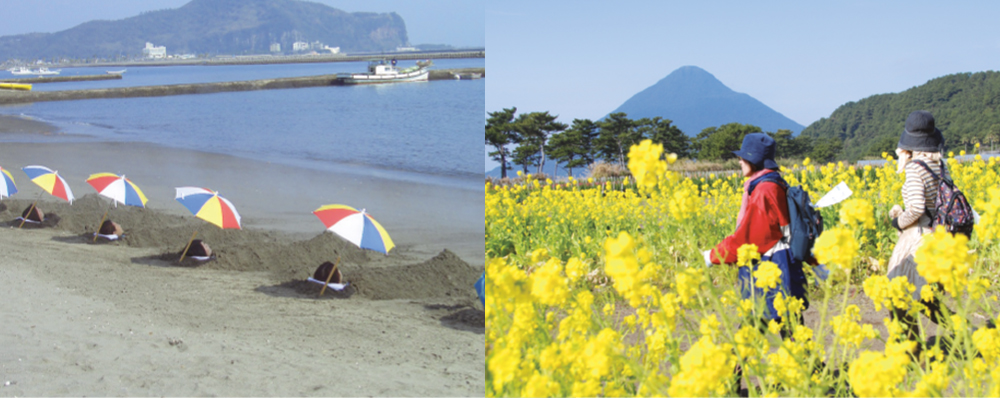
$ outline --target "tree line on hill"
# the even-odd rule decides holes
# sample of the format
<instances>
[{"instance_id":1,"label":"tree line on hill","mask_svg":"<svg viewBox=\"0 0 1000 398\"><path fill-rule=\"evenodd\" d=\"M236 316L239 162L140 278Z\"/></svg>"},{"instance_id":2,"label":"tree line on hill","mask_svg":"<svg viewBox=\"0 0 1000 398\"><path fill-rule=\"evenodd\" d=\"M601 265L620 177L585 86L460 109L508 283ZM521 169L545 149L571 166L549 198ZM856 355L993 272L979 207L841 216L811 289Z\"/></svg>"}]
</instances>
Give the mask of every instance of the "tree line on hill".
<instances>
[{"instance_id":1,"label":"tree line on hill","mask_svg":"<svg viewBox=\"0 0 1000 398\"><path fill-rule=\"evenodd\" d=\"M854 161L864 158L879 157L881 153L893 151L904 128L906 117L914 110L928 110L935 116L936 127L943 131L946 151L969 150L977 143L981 143L983 149L995 150L1000 142L1000 72L994 71L952 74L933 79L922 85L914 87L899 93L874 95L855 102L848 102L834 111L829 118L823 118L813 123L801 132L800 136L824 139L836 139L843 142L843 149L836 158Z\"/></svg>"},{"instance_id":2,"label":"tree line on hill","mask_svg":"<svg viewBox=\"0 0 1000 398\"><path fill-rule=\"evenodd\" d=\"M762 132L761 128L750 124L732 123L704 129L694 137L690 137L673 124L672 120L659 117L632 120L624 113L613 113L601 120L575 119L569 125L557 121L558 117L547 112L517 113L517 107L488 113L485 130L485 144L493 149L488 156L501 164L501 178L507 178L507 170L519 166L524 173L533 167L539 174L549 160L557 162L572 173L572 169L583 168L599 161L626 165L629 149L643 140L648 139L663 145L665 153L675 153L678 157L710 161L721 161L736 157L731 152L739 149L745 135L756 132ZM797 158L808 157L821 162L832 160L842 149L841 141L834 139L819 139L801 136L793 137L790 130L780 129L774 132L766 132L776 140L778 158Z\"/></svg>"}]
</instances>

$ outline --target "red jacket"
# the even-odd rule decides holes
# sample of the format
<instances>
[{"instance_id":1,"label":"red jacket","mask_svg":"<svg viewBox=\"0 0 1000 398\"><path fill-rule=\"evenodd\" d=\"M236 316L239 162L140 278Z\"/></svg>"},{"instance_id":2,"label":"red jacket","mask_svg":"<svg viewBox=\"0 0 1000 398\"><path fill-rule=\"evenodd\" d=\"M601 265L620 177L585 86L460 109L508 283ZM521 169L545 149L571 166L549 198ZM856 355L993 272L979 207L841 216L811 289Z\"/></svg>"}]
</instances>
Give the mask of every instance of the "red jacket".
<instances>
[{"instance_id":1,"label":"red jacket","mask_svg":"<svg viewBox=\"0 0 1000 398\"><path fill-rule=\"evenodd\" d=\"M776 183L768 181L759 183L750 195L749 200L743 220L734 233L726 238L714 248L711 257L712 263L719 264L720 257L727 263L735 263L737 259L737 250L744 244L753 244L757 245L759 253L763 254L770 250L783 236L781 227L789 225L790 221L785 189Z\"/></svg>"}]
</instances>

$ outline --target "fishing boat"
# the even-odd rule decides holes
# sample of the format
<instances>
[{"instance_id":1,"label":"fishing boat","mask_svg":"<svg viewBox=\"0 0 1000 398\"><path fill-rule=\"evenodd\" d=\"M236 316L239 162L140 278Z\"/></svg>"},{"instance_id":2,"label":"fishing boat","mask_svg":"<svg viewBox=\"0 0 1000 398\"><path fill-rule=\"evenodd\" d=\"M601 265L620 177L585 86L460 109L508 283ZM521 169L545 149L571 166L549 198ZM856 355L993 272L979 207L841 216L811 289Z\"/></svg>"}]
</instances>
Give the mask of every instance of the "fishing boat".
<instances>
[{"instance_id":1,"label":"fishing boat","mask_svg":"<svg viewBox=\"0 0 1000 398\"><path fill-rule=\"evenodd\" d=\"M112 74L112 75L116 74L120 75L125 73L127 69L122 69L124 70L114 71L106 71L107 74Z\"/></svg>"},{"instance_id":2,"label":"fishing boat","mask_svg":"<svg viewBox=\"0 0 1000 398\"><path fill-rule=\"evenodd\" d=\"M23 67L16 67L8 70L14 75L30 75L34 74L29 68Z\"/></svg>"},{"instance_id":3,"label":"fishing boat","mask_svg":"<svg viewBox=\"0 0 1000 398\"><path fill-rule=\"evenodd\" d=\"M422 81L427 81L429 72L427 68L431 65L431 61L421 62L417 62L417 65L403 69L396 68L396 60L386 61L384 58L379 60L373 60L369 62L367 73L341 73L337 74L338 81L344 84L366 84Z\"/></svg>"},{"instance_id":4,"label":"fishing boat","mask_svg":"<svg viewBox=\"0 0 1000 398\"><path fill-rule=\"evenodd\" d=\"M33 72L33 74L42 75L59 75L61 70L50 70L46 67L42 67L38 69L39 70Z\"/></svg>"}]
</instances>

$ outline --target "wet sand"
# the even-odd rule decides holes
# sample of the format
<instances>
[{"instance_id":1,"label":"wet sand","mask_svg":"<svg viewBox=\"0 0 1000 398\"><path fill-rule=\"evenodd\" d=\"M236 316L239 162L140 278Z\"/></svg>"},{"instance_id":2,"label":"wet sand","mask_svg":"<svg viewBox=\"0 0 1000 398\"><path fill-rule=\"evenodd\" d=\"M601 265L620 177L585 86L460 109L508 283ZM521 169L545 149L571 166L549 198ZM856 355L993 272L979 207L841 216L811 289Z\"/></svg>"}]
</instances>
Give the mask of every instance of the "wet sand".
<instances>
[{"instance_id":1,"label":"wet sand","mask_svg":"<svg viewBox=\"0 0 1000 398\"><path fill-rule=\"evenodd\" d=\"M157 395L474 396L484 394L484 320L472 284L483 271L482 192L385 179L362 173L351 175L313 171L226 156L133 143L0 143L0 166L10 170L21 192L0 202L0 278L2 282L0 320L0 395ZM398 246L388 256L362 250L324 230L311 211L330 202L366 208L389 232ZM88 239L109 203L84 182L89 174L106 171L126 174L149 196L148 208L112 207L108 217L122 225L126 236L119 242L95 244ZM218 191L236 205L243 218L244 230L222 230L191 215L174 198L174 186L204 186ZM47 165L68 180L78 199L71 205L46 195L18 169L29 164ZM319 287L302 282L324 261L335 261L340 256L343 276L353 284L346 293L317 295ZM218 256L205 264L176 264L176 256L195 230ZM55 227L18 229L11 221L40 196L39 208L59 219ZM48 125L0 116L0 133L54 133Z\"/></svg>"}]
</instances>

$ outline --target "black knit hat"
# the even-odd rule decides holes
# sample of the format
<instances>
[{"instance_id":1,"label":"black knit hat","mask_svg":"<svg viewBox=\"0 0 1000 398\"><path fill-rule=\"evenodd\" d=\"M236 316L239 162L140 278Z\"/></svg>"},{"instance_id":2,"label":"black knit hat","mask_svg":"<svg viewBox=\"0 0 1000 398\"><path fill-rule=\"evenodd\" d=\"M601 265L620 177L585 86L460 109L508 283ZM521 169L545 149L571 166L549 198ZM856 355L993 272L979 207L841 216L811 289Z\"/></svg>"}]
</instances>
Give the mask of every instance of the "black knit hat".
<instances>
[{"instance_id":1,"label":"black knit hat","mask_svg":"<svg viewBox=\"0 0 1000 398\"><path fill-rule=\"evenodd\" d=\"M932 152L940 152L943 148L944 142L942 132L935 127L935 122L931 113L927 111L914 111L908 117L905 123L905 127L898 143L897 147L901 149L913 151Z\"/></svg>"}]
</instances>

